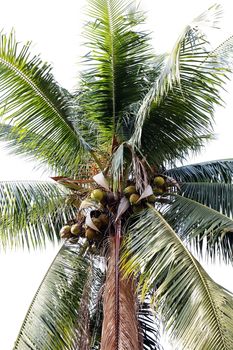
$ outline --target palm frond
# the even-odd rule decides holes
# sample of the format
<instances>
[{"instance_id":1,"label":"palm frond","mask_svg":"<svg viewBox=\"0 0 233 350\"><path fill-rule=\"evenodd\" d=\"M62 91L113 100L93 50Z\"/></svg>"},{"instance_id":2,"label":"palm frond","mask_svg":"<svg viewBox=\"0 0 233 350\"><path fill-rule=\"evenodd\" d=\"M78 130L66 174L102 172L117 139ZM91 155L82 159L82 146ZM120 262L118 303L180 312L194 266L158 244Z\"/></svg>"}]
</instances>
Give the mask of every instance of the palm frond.
<instances>
[{"instance_id":1,"label":"palm frond","mask_svg":"<svg viewBox=\"0 0 233 350\"><path fill-rule=\"evenodd\" d=\"M90 48L90 51L85 58L89 67L88 71L83 76L83 85L84 93L80 95L80 103L88 118L95 120L101 126L102 130L108 137L117 134L120 138L124 137L123 133L124 119L124 110L134 103L145 94L145 77L151 57L151 50L148 44L148 34L142 31L140 27L144 21L144 15L136 9L134 3L129 0L88 0L88 16L89 20L85 29L85 36L87 40L86 46Z\"/></svg>"},{"instance_id":2,"label":"palm frond","mask_svg":"<svg viewBox=\"0 0 233 350\"><path fill-rule=\"evenodd\" d=\"M38 159L47 160L50 165L57 170L64 166L68 169L77 165L80 159L81 155L91 148L84 139L80 131L72 121L72 117L74 113L74 100L73 96L59 86L51 73L51 67L48 63L43 63L39 56L32 56L30 53L30 43L27 43L21 47L16 41L13 30L9 36L0 33L0 99L1 123L14 127L10 129L4 129L1 133L1 139L11 141L13 137L19 142L18 149L19 151L24 139L28 146L23 148L23 152L28 151L29 156L32 148Z\"/></svg>"},{"instance_id":3,"label":"palm frond","mask_svg":"<svg viewBox=\"0 0 233 350\"><path fill-rule=\"evenodd\" d=\"M169 224L180 236L188 245L191 241L195 245L196 251L202 253L203 246L206 248L206 252L212 259L221 258L228 262L233 262L233 239L232 235L233 227L233 220L213 209L195 201L196 200L189 199L176 194L170 196L171 202L162 209L162 213Z\"/></svg>"},{"instance_id":4,"label":"palm frond","mask_svg":"<svg viewBox=\"0 0 233 350\"><path fill-rule=\"evenodd\" d=\"M154 314L149 303L149 301L145 300L144 302L139 304L138 317L140 333L142 338L143 348L143 350L163 350L161 345L160 344L160 323L158 319Z\"/></svg>"},{"instance_id":5,"label":"palm frond","mask_svg":"<svg viewBox=\"0 0 233 350\"><path fill-rule=\"evenodd\" d=\"M172 177L178 181L182 183L189 182L211 182L228 183L232 183L233 175L233 159L222 159L218 160L210 161L194 164L182 166L167 170L166 174Z\"/></svg>"},{"instance_id":6,"label":"palm frond","mask_svg":"<svg viewBox=\"0 0 233 350\"><path fill-rule=\"evenodd\" d=\"M75 215L71 207L65 205L65 198L68 192L56 184L48 181L44 181L36 182L37 181L19 182L10 181L6 182L0 182L0 228L1 246L6 247L22 247L33 248L45 245L47 239L53 242L59 239L58 234L61 227L65 222L73 218Z\"/></svg>"},{"instance_id":7,"label":"palm frond","mask_svg":"<svg viewBox=\"0 0 233 350\"><path fill-rule=\"evenodd\" d=\"M124 244L122 267L126 274L133 274L138 276L142 270L140 277L140 284L143 289L142 297L149 291L154 291L154 307L162 312L165 329L169 334L172 341L174 349L223 349L230 350L233 346L233 295L215 283L208 275L183 243L180 238L155 208L150 208L137 215L129 226L127 231L129 235Z\"/></svg>"},{"instance_id":8,"label":"palm frond","mask_svg":"<svg viewBox=\"0 0 233 350\"><path fill-rule=\"evenodd\" d=\"M186 182L180 185L182 196L186 197L203 204L232 218L233 214L233 185L228 183L203 182Z\"/></svg>"},{"instance_id":9,"label":"palm frond","mask_svg":"<svg viewBox=\"0 0 233 350\"><path fill-rule=\"evenodd\" d=\"M86 319L88 316L83 310L84 302L89 307L92 293L96 293L96 285L100 286L101 273L88 256L83 256L84 248L81 246L67 244L63 246L56 256L42 282L31 304L15 343L14 350L38 349L43 350L50 350L63 349L72 350L77 349L76 345L78 344L81 337L83 341L90 341L87 329L85 329Z\"/></svg>"},{"instance_id":10,"label":"palm frond","mask_svg":"<svg viewBox=\"0 0 233 350\"><path fill-rule=\"evenodd\" d=\"M221 52L215 51L211 51L208 47L208 43L200 28L202 21L205 22L205 14L199 18L194 20L192 24L186 27L166 61L159 77L155 80L150 89L142 101L140 106L136 114L136 120L134 133L130 141L132 145L141 145L145 149L144 153L150 160L158 163L157 154L162 154L164 159L170 158L174 157L174 149L178 147L187 155L188 149L193 151L198 150L203 143L203 140L208 139L212 133L212 122L214 109L214 105L222 103L219 93L219 89L223 87L227 74L229 71L229 66L223 64ZM158 140L158 145L151 143L149 150L147 142L152 132L153 125L154 139ZM213 7L212 12L218 14L219 10L218 7ZM209 21L209 11L206 15ZM232 37L229 42L233 43ZM148 137L148 129L150 132Z\"/></svg>"}]
</instances>

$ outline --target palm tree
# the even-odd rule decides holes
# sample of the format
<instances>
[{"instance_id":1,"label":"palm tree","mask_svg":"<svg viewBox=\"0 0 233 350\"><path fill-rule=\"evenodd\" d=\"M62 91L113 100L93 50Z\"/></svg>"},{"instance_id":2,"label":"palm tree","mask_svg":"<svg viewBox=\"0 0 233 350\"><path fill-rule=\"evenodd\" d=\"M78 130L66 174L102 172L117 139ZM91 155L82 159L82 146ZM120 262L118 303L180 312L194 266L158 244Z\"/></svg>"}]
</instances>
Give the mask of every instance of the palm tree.
<instances>
[{"instance_id":1,"label":"palm tree","mask_svg":"<svg viewBox=\"0 0 233 350\"><path fill-rule=\"evenodd\" d=\"M77 91L72 93L59 86L51 72L51 67L38 56L31 56L29 42L20 47L13 32L8 35L1 33L0 48L0 78L1 138L12 152L37 160L53 172L53 181L35 182L0 182L0 233L2 247L22 247L33 248L63 239L63 244L40 285L27 313L14 346L15 350L38 349L43 350L70 349L160 349L159 330L161 322L175 349L233 349L233 303L232 294L214 282L194 255L207 254L214 262L218 259L232 263L233 204L232 199L233 159L215 161L186 166L176 166L192 153L199 151L205 142L213 137L212 124L215 106L222 103L219 93L231 70L229 64L233 41L231 37L213 51L201 29L202 24L215 24L220 12L219 6L214 6L197 18L182 32L170 55L155 55L150 45L150 35L143 28L145 18L143 13L129 0L88 0L88 20L85 26L86 45L89 49Z\"/></svg>"}]
</instances>

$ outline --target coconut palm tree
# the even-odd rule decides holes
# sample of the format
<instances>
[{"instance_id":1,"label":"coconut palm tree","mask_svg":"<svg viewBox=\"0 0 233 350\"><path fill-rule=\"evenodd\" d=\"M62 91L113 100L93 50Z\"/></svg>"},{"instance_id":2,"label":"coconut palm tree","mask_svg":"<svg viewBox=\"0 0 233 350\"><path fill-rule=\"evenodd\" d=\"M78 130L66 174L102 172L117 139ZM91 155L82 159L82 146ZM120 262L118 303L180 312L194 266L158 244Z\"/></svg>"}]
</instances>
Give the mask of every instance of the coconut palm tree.
<instances>
[{"instance_id":1,"label":"coconut palm tree","mask_svg":"<svg viewBox=\"0 0 233 350\"><path fill-rule=\"evenodd\" d=\"M150 44L150 35L144 28L145 16L130 0L88 0L88 18L85 28L87 53L77 91L71 93L59 86L52 75L50 65L30 53L30 42L20 46L13 32L8 35L1 33L0 48L0 99L1 121L0 137L11 151L39 161L41 165L50 169L53 181L35 182L0 182L0 234L2 247L24 247L31 248L45 246L48 241L63 241L30 306L14 346L14 350L99 349L161 349L159 331L162 324L175 349L233 349L233 303L232 294L216 283L204 270L197 258L206 253L213 261L220 259L232 264L233 196L233 159L206 162L201 164L177 166L193 152L199 151L205 142L213 137L214 107L222 103L219 93L229 75L233 41L231 37L213 51L201 29L203 24L215 25L220 13L219 7L215 5L186 27L169 55L155 55Z\"/></svg>"}]
</instances>

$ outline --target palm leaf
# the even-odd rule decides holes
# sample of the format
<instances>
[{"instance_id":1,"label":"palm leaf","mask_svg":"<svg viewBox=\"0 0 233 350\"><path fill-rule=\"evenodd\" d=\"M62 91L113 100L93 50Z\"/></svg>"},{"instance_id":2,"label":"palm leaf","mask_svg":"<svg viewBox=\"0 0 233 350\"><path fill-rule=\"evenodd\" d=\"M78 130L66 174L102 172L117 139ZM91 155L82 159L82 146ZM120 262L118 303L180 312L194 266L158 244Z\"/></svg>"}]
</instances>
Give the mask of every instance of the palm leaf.
<instances>
[{"instance_id":1,"label":"palm leaf","mask_svg":"<svg viewBox=\"0 0 233 350\"><path fill-rule=\"evenodd\" d=\"M143 350L151 350L149 349L158 350L162 350L162 348L160 344L160 323L158 319L154 314L148 301L146 299L144 302L139 304L138 316L139 326L140 331L142 339L143 346Z\"/></svg>"},{"instance_id":2,"label":"palm leaf","mask_svg":"<svg viewBox=\"0 0 233 350\"><path fill-rule=\"evenodd\" d=\"M233 255L232 242L233 220L213 209L191 199L183 197L179 195L170 195L171 202L162 209L162 213L169 224L186 242L190 244L190 242L194 243L198 252L202 253L203 246L205 247L208 254L214 259L220 257L228 262L232 262Z\"/></svg>"},{"instance_id":3,"label":"palm leaf","mask_svg":"<svg viewBox=\"0 0 233 350\"><path fill-rule=\"evenodd\" d=\"M15 136L22 146L24 139L28 146L23 147L23 152L28 151L29 156L32 148L38 159L47 160L50 165L57 170L64 166L68 169L77 165L83 152L90 149L89 145L85 142L80 131L72 121L74 110L74 98L65 90L61 88L55 81L51 72L51 67L48 63L43 63L40 56L30 56L30 43L26 43L21 49L16 41L13 31L8 37L4 34L0 34L0 89L1 95L0 99L1 123L12 126L12 129L6 129L0 133L3 140L11 140ZM20 150L20 144L17 149Z\"/></svg>"},{"instance_id":4,"label":"palm leaf","mask_svg":"<svg viewBox=\"0 0 233 350\"><path fill-rule=\"evenodd\" d=\"M85 28L86 46L90 48L90 52L85 58L89 67L88 71L83 76L83 83L82 85L84 93L80 95L80 103L89 118L93 119L101 126L103 133L109 137L116 133L122 139L124 131L124 115L123 111L131 104L137 102L142 97L145 92L145 77L151 57L150 49L148 43L148 34L139 29L144 20L144 15L136 9L132 1L118 0L89 0L87 13L89 20Z\"/></svg>"},{"instance_id":5,"label":"palm leaf","mask_svg":"<svg viewBox=\"0 0 233 350\"><path fill-rule=\"evenodd\" d=\"M149 91L142 101L140 107L137 112L134 133L130 141L132 145L141 145L144 150L144 154L153 162L160 163L158 157L169 160L175 157L180 158L182 154L187 155L188 150L199 150L203 143L203 140L208 139L212 133L212 127L211 125L215 104L221 104L221 100L219 96L219 90L224 84L225 78L229 70L229 66L223 64L222 57L222 53L217 51L212 52L207 47L207 41L200 29L201 24L205 23L205 14L199 18L194 20L192 24L186 27L184 31L180 37L161 71L160 77L156 78ZM153 132L156 143L148 142ZM217 15L219 11L218 7L213 7L211 11ZM229 47L231 48L233 41L231 37ZM174 149L178 149L180 151L175 154ZM209 22L209 11L206 15Z\"/></svg>"},{"instance_id":6,"label":"palm leaf","mask_svg":"<svg viewBox=\"0 0 233 350\"><path fill-rule=\"evenodd\" d=\"M171 169L165 171L165 174L175 179L179 183L181 190L181 194L186 197L192 199L212 208L232 218L232 188L233 166L232 159L227 159L225 160L219 160L206 162L178 167Z\"/></svg>"},{"instance_id":7,"label":"palm leaf","mask_svg":"<svg viewBox=\"0 0 233 350\"><path fill-rule=\"evenodd\" d=\"M174 349L232 349L233 345L233 296L227 291L215 283L208 275L186 247L173 229L153 207L144 211L136 216L127 231L129 235L124 244L123 259L122 266L126 274L138 275L142 271L140 278L140 284L143 288L143 296L148 291L154 291L155 308L162 312L165 329L170 335Z\"/></svg>"},{"instance_id":8,"label":"palm leaf","mask_svg":"<svg viewBox=\"0 0 233 350\"><path fill-rule=\"evenodd\" d=\"M219 160L210 161L196 164L187 165L167 170L166 174L172 177L181 183L186 182L213 182L228 183L232 183L233 173L233 159L223 159Z\"/></svg>"},{"instance_id":9,"label":"palm leaf","mask_svg":"<svg viewBox=\"0 0 233 350\"><path fill-rule=\"evenodd\" d=\"M47 239L53 242L59 238L58 233L62 225L68 220L74 217L74 213L71 207L65 206L65 198L69 192L61 189L58 185L47 181L35 182L37 181L19 182L10 181L8 182L0 182L0 227L1 245L4 247L10 246L32 247L44 246Z\"/></svg>"},{"instance_id":10,"label":"palm leaf","mask_svg":"<svg viewBox=\"0 0 233 350\"><path fill-rule=\"evenodd\" d=\"M180 186L181 190L182 196L186 197L203 204L232 218L233 214L233 185L228 183L202 182L185 182Z\"/></svg>"},{"instance_id":11,"label":"palm leaf","mask_svg":"<svg viewBox=\"0 0 233 350\"><path fill-rule=\"evenodd\" d=\"M15 343L14 350L38 349L43 350L67 349L72 350L77 349L81 336L83 341L90 341L85 331L86 317L88 317L83 308L84 302L90 305L90 300L93 294L97 294L96 285L99 289L101 274L99 270L87 256L83 257L84 247L73 245L64 245L58 253L51 265L42 282L31 304ZM78 349L84 349L80 345Z\"/></svg>"}]
</instances>

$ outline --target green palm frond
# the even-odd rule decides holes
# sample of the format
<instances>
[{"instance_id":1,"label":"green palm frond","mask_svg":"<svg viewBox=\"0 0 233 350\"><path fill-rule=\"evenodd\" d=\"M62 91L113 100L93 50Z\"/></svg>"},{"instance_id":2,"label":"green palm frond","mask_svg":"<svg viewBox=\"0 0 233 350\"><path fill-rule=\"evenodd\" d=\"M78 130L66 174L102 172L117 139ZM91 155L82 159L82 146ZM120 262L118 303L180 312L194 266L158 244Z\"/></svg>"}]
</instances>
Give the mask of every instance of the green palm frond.
<instances>
[{"instance_id":1,"label":"green palm frond","mask_svg":"<svg viewBox=\"0 0 233 350\"><path fill-rule=\"evenodd\" d=\"M137 215L131 223L127 231L129 235L124 244L122 267L126 274L140 275L140 282L144 296L148 290L154 291L154 307L162 312L165 329L170 335L174 349L194 349L198 350L209 349L221 349L230 350L233 346L233 295L215 283L208 275L183 243L180 238L159 213L153 207Z\"/></svg>"},{"instance_id":2,"label":"green palm frond","mask_svg":"<svg viewBox=\"0 0 233 350\"><path fill-rule=\"evenodd\" d=\"M194 164L182 166L167 170L166 174L172 177L178 181L182 183L189 182L213 182L228 183L232 183L233 175L233 159L222 159L218 160L210 161Z\"/></svg>"},{"instance_id":3,"label":"green palm frond","mask_svg":"<svg viewBox=\"0 0 233 350\"><path fill-rule=\"evenodd\" d=\"M84 251L84 247L80 246L67 244L63 246L56 256L44 278L30 306L14 346L14 350L30 350L34 349L47 350L65 349L70 350L77 349L81 336L83 341L90 341L88 333L84 329L88 316L84 307L90 308L90 300L98 291L99 286L102 285L102 275L99 269L91 259L87 256L83 256Z\"/></svg>"},{"instance_id":4,"label":"green palm frond","mask_svg":"<svg viewBox=\"0 0 233 350\"><path fill-rule=\"evenodd\" d=\"M80 103L89 119L90 118L96 121L102 127L102 131L109 137L116 133L120 138L124 137L124 111L132 104L138 101L145 93L145 88L148 84L145 78L151 58L151 50L148 44L148 34L142 31L140 27L144 21L144 15L135 8L135 4L129 0L89 0L88 3L89 8L87 13L89 20L85 29L85 36L87 40L86 46L90 48L90 52L85 58L89 67L88 71L83 76L83 87L84 93L80 95Z\"/></svg>"},{"instance_id":5,"label":"green palm frond","mask_svg":"<svg viewBox=\"0 0 233 350\"><path fill-rule=\"evenodd\" d=\"M48 181L43 181L39 182L35 181L25 181L18 182L11 181L7 182L0 182L0 229L1 245L4 247L33 247L44 246L47 239L54 242L59 239L58 234L61 227L65 222L74 217L74 213L71 207L65 206L65 198L68 192L56 184Z\"/></svg>"},{"instance_id":6,"label":"green palm frond","mask_svg":"<svg viewBox=\"0 0 233 350\"><path fill-rule=\"evenodd\" d=\"M192 199L218 211L232 218L232 190L233 168L233 159L219 160L212 161L176 167L165 171L165 174L175 179L179 183L181 190L182 196Z\"/></svg>"},{"instance_id":7,"label":"green palm frond","mask_svg":"<svg viewBox=\"0 0 233 350\"><path fill-rule=\"evenodd\" d=\"M233 220L213 209L195 201L196 200L189 199L176 194L169 196L171 200L170 204L164 206L162 210L163 215L169 224L180 236L187 244L193 243L197 251L201 253L204 245L207 253L214 259L220 257L227 261L232 263L233 259L233 239L232 235L233 229Z\"/></svg>"},{"instance_id":8,"label":"green palm frond","mask_svg":"<svg viewBox=\"0 0 233 350\"><path fill-rule=\"evenodd\" d=\"M207 40L198 27L201 21L205 22L205 14L201 18L195 19L191 25L186 27L166 61L159 77L156 78L149 91L144 98L136 114L136 120L134 133L130 141L134 145L140 145L145 149L144 154L151 159L151 161L158 162L157 154L162 155L165 160L174 157L174 148L180 148L187 156L187 149L194 150L199 149L202 144L204 139L208 139L212 133L212 121L215 104L221 104L221 99L219 96L219 89L223 87L229 69L229 65L223 63L221 51L210 51ZM159 142L150 143L150 148L148 149L147 141L152 132L153 128L154 138ZM229 47L233 46L233 39L229 38ZM213 7L212 11L218 13L218 7ZM206 15L209 21L209 11ZM148 137L148 130L150 133Z\"/></svg>"},{"instance_id":9,"label":"green palm frond","mask_svg":"<svg viewBox=\"0 0 233 350\"><path fill-rule=\"evenodd\" d=\"M1 124L11 125L13 128L1 132L1 139L6 140L16 138L22 146L24 139L27 146L23 147L23 154L28 149L29 156L31 148L38 159L47 160L50 165L57 170L64 166L68 169L77 165L82 154L90 149L89 145L85 142L79 129L72 121L75 101L72 95L58 85L51 74L51 67L48 63L43 63L39 56L32 56L30 53L30 43L27 43L21 47L16 41L14 31L8 36L1 33L0 38L0 95ZM17 149L20 150L20 144Z\"/></svg>"},{"instance_id":10,"label":"green palm frond","mask_svg":"<svg viewBox=\"0 0 233 350\"><path fill-rule=\"evenodd\" d=\"M232 218L233 214L233 185L228 183L203 182L186 182L180 185L181 189L182 196L189 198L203 204Z\"/></svg>"},{"instance_id":11,"label":"green palm frond","mask_svg":"<svg viewBox=\"0 0 233 350\"><path fill-rule=\"evenodd\" d=\"M151 308L149 301L145 300L144 302L139 304L138 316L139 326L143 344L143 350L163 350L162 346L160 344L160 323L158 319L154 314L154 313Z\"/></svg>"}]
</instances>

